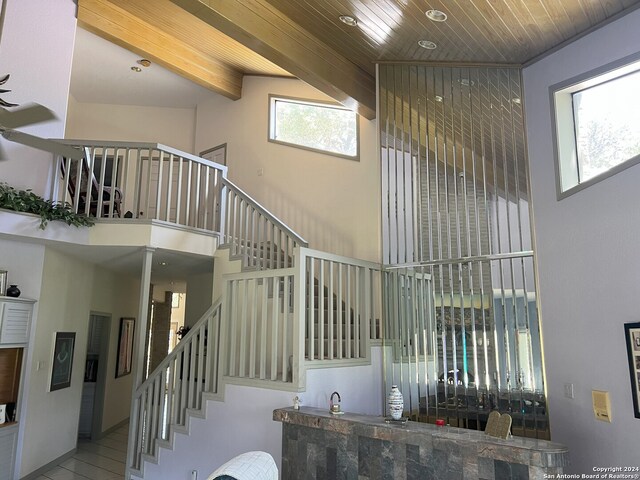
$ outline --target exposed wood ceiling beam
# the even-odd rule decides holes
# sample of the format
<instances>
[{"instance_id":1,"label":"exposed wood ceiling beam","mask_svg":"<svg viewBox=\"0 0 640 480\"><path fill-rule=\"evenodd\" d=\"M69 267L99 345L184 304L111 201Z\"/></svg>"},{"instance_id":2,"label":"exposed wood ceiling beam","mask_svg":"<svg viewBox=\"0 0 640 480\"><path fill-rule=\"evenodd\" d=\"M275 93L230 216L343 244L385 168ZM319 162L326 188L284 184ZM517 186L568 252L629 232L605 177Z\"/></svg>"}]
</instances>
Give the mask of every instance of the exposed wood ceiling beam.
<instances>
[{"instance_id":1,"label":"exposed wood ceiling beam","mask_svg":"<svg viewBox=\"0 0 640 480\"><path fill-rule=\"evenodd\" d=\"M79 0L78 23L84 28L120 46L151 60L169 70L215 92L234 100L241 98L242 80L242 73L211 58L184 42L168 34L164 30L144 21L107 0Z\"/></svg>"},{"instance_id":2,"label":"exposed wood ceiling beam","mask_svg":"<svg viewBox=\"0 0 640 480\"><path fill-rule=\"evenodd\" d=\"M313 86L334 99L369 119L375 118L375 78L318 39L264 0L171 0L198 18Z\"/></svg>"}]
</instances>

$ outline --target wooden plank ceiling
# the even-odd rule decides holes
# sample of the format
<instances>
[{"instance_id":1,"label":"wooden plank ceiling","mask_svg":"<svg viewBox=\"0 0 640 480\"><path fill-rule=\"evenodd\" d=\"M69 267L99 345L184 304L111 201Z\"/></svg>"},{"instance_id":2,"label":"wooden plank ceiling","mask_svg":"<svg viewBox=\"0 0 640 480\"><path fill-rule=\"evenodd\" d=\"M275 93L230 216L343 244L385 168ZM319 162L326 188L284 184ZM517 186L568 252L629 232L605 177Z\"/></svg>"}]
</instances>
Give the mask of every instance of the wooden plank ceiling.
<instances>
[{"instance_id":1,"label":"wooden plank ceiling","mask_svg":"<svg viewBox=\"0 0 640 480\"><path fill-rule=\"evenodd\" d=\"M375 63L381 61L522 64L587 31L611 17L636 8L640 0L313 0L79 0L79 21L82 26L122 46L147 57L196 82L231 98L240 98L242 76L246 74L296 76L368 118L375 117ZM431 9L441 10L448 17L446 22L433 22L424 13ZM348 26L338 20L339 15L349 15L357 20L357 26ZM419 39L435 42L437 48L429 51L418 46Z\"/></svg>"}]
</instances>

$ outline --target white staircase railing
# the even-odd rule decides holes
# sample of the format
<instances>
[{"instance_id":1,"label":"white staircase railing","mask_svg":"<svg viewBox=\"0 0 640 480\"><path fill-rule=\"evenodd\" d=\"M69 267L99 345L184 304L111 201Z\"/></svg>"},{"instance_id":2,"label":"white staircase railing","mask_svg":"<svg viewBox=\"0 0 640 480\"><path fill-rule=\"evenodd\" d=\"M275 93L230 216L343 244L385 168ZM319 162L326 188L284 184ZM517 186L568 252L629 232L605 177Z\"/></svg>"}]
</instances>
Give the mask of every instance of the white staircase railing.
<instances>
[{"instance_id":1,"label":"white staircase railing","mask_svg":"<svg viewBox=\"0 0 640 480\"><path fill-rule=\"evenodd\" d=\"M381 281L381 265L374 263L326 253L305 248L299 248L296 264L304 268L302 296L305 300L305 309L306 341L305 356L307 363L344 360L350 361L369 358L371 339L379 339L381 313L382 309L380 301Z\"/></svg>"},{"instance_id":2,"label":"white staircase railing","mask_svg":"<svg viewBox=\"0 0 640 480\"><path fill-rule=\"evenodd\" d=\"M224 321L225 348L224 376L228 378L274 382L279 383L283 387L298 385L298 373L293 367L293 359L298 347L299 336L296 334L299 327L295 320L294 303L294 292L295 272L293 268L258 271L252 271L225 276L226 290Z\"/></svg>"},{"instance_id":3,"label":"white staircase railing","mask_svg":"<svg viewBox=\"0 0 640 480\"><path fill-rule=\"evenodd\" d=\"M203 408L207 393L222 396L224 383L235 383L296 391L305 389L306 368L361 364L369 361L371 339L379 339L381 271L379 264L329 254L297 246L293 254L295 267L264 270L254 270L224 275L224 294L220 301L199 320L173 351L135 392L132 408L128 466L132 472L140 472L144 461L156 458L158 446L171 446L171 437L176 430L185 430L190 410L194 415Z\"/></svg>"},{"instance_id":4,"label":"white staircase railing","mask_svg":"<svg viewBox=\"0 0 640 480\"><path fill-rule=\"evenodd\" d=\"M222 192L223 197L221 201L224 206L224 224L222 230L222 244L230 245L232 255L242 255L245 259L245 266L261 269L288 268L293 266L293 256L296 246L308 246L307 242L284 223L226 178L222 178L222 183L225 187Z\"/></svg>"},{"instance_id":5,"label":"white staircase railing","mask_svg":"<svg viewBox=\"0 0 640 480\"><path fill-rule=\"evenodd\" d=\"M364 363L370 360L370 341L380 339L380 321L382 310L380 299L381 273L380 264L334 255L298 246L294 253L294 268L244 272L225 275L226 293L224 303L224 342L226 349L223 370L226 381L234 383L269 383L270 387L297 390L304 388L304 370L308 368L344 364Z\"/></svg>"},{"instance_id":6,"label":"white staircase railing","mask_svg":"<svg viewBox=\"0 0 640 480\"><path fill-rule=\"evenodd\" d=\"M176 427L185 427L188 420L188 410L195 411L202 409L204 393L214 394L218 392L220 335L220 324L222 304L219 300L215 305L211 307L191 329L172 351L136 390L133 399L130 421L130 436L128 448L128 466L137 471L141 470L144 457L156 457L158 447L162 442L169 445Z\"/></svg>"}]
</instances>

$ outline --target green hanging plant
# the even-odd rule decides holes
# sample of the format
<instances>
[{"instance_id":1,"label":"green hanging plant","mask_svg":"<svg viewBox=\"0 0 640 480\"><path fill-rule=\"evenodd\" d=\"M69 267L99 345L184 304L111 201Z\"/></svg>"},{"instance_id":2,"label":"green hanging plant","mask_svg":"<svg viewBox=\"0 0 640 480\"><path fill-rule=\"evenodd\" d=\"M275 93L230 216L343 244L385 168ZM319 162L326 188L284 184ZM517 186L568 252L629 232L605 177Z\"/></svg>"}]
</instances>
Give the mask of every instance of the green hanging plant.
<instances>
[{"instance_id":1,"label":"green hanging plant","mask_svg":"<svg viewBox=\"0 0 640 480\"><path fill-rule=\"evenodd\" d=\"M18 212L32 213L40 216L40 228L44 230L49 221L62 221L71 226L82 227L80 226L89 227L94 225L94 220L86 215L75 213L69 204L50 201L38 196L29 189L25 190L18 190L4 182L0 182L0 208L11 210Z\"/></svg>"}]
</instances>

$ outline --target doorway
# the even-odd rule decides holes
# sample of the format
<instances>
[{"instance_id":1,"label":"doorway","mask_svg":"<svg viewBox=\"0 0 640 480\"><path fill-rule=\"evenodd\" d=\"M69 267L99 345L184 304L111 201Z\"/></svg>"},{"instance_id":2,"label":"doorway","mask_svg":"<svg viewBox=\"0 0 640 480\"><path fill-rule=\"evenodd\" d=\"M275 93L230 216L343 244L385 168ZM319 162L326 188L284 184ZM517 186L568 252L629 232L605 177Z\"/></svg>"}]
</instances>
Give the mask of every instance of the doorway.
<instances>
[{"instance_id":1,"label":"doorway","mask_svg":"<svg viewBox=\"0 0 640 480\"><path fill-rule=\"evenodd\" d=\"M107 369L109 340L111 320L111 314L91 313L89 320L89 325L84 379L78 431L78 438L95 440L99 439L102 433L102 421L104 406L104 399Z\"/></svg>"}]
</instances>

